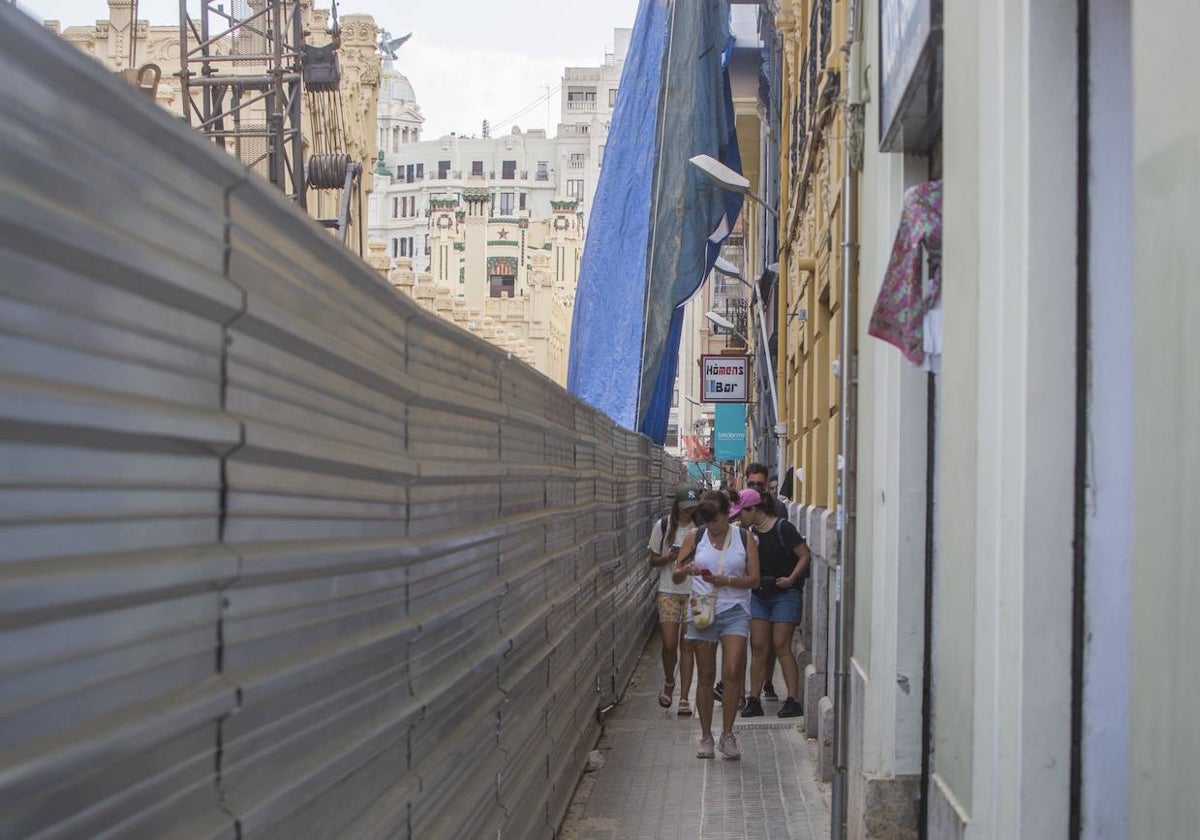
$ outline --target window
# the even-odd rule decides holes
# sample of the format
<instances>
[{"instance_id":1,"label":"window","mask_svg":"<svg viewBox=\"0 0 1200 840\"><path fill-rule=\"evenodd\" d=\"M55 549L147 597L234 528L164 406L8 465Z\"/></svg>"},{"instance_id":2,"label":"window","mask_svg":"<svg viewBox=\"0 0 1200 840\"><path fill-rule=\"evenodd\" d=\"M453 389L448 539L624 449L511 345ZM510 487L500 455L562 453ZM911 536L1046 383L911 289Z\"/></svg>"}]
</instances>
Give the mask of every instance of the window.
<instances>
[{"instance_id":1,"label":"window","mask_svg":"<svg viewBox=\"0 0 1200 840\"><path fill-rule=\"evenodd\" d=\"M391 240L391 255L394 259L399 256L399 240L394 237Z\"/></svg>"},{"instance_id":2,"label":"window","mask_svg":"<svg viewBox=\"0 0 1200 840\"><path fill-rule=\"evenodd\" d=\"M438 161L438 180L446 180L449 174L451 162L449 161Z\"/></svg>"},{"instance_id":3,"label":"window","mask_svg":"<svg viewBox=\"0 0 1200 840\"><path fill-rule=\"evenodd\" d=\"M400 199L397 197L393 197L392 206L392 218L398 218L400 212L399 207L399 203Z\"/></svg>"},{"instance_id":4,"label":"window","mask_svg":"<svg viewBox=\"0 0 1200 840\"><path fill-rule=\"evenodd\" d=\"M569 157L569 168L574 169L583 169L585 164L585 153L571 153Z\"/></svg>"},{"instance_id":5,"label":"window","mask_svg":"<svg viewBox=\"0 0 1200 840\"><path fill-rule=\"evenodd\" d=\"M471 168L471 176L483 177L484 173L484 163L481 159L476 161L472 161Z\"/></svg>"},{"instance_id":6,"label":"window","mask_svg":"<svg viewBox=\"0 0 1200 840\"><path fill-rule=\"evenodd\" d=\"M548 161L537 161L536 177L535 175L537 181L548 181L549 178L548 173Z\"/></svg>"},{"instance_id":7,"label":"window","mask_svg":"<svg viewBox=\"0 0 1200 840\"><path fill-rule=\"evenodd\" d=\"M514 203L514 193L510 192L505 192L500 194L500 216L509 216L513 214L514 210L513 201Z\"/></svg>"},{"instance_id":8,"label":"window","mask_svg":"<svg viewBox=\"0 0 1200 840\"><path fill-rule=\"evenodd\" d=\"M430 235L425 233L424 242L424 255L428 257L431 253Z\"/></svg>"},{"instance_id":9,"label":"window","mask_svg":"<svg viewBox=\"0 0 1200 840\"><path fill-rule=\"evenodd\" d=\"M526 198L527 198L525 193L519 193L519 204L518 209L522 211L527 210L526 202Z\"/></svg>"},{"instance_id":10,"label":"window","mask_svg":"<svg viewBox=\"0 0 1200 840\"><path fill-rule=\"evenodd\" d=\"M489 296L495 298L506 297L510 298L514 296L515 282L515 278L508 276L493 275L490 279L490 283Z\"/></svg>"},{"instance_id":11,"label":"window","mask_svg":"<svg viewBox=\"0 0 1200 840\"><path fill-rule=\"evenodd\" d=\"M666 432L666 436L663 444L665 448L678 448L679 444L679 430L677 424L669 424Z\"/></svg>"},{"instance_id":12,"label":"window","mask_svg":"<svg viewBox=\"0 0 1200 840\"><path fill-rule=\"evenodd\" d=\"M597 165L599 169L603 164L605 148L605 144L600 144L598 147L598 158Z\"/></svg>"},{"instance_id":13,"label":"window","mask_svg":"<svg viewBox=\"0 0 1200 840\"><path fill-rule=\"evenodd\" d=\"M400 246L400 257L408 257L408 238L402 238L399 240Z\"/></svg>"},{"instance_id":14,"label":"window","mask_svg":"<svg viewBox=\"0 0 1200 840\"><path fill-rule=\"evenodd\" d=\"M581 179L567 180L567 188L566 192L569 197L582 201L584 190L583 186L585 182Z\"/></svg>"},{"instance_id":15,"label":"window","mask_svg":"<svg viewBox=\"0 0 1200 840\"><path fill-rule=\"evenodd\" d=\"M392 151L394 152L399 151L400 143L400 128L394 127L392 130Z\"/></svg>"},{"instance_id":16,"label":"window","mask_svg":"<svg viewBox=\"0 0 1200 840\"><path fill-rule=\"evenodd\" d=\"M609 102L608 103L610 108L615 107L617 96L618 88L611 88L608 93Z\"/></svg>"},{"instance_id":17,"label":"window","mask_svg":"<svg viewBox=\"0 0 1200 840\"><path fill-rule=\"evenodd\" d=\"M516 167L516 161L510 160L502 161L502 179L507 180L511 180L515 179Z\"/></svg>"},{"instance_id":18,"label":"window","mask_svg":"<svg viewBox=\"0 0 1200 840\"><path fill-rule=\"evenodd\" d=\"M416 166L416 176L417 180L424 180L424 167L423 163L417 163Z\"/></svg>"}]
</instances>

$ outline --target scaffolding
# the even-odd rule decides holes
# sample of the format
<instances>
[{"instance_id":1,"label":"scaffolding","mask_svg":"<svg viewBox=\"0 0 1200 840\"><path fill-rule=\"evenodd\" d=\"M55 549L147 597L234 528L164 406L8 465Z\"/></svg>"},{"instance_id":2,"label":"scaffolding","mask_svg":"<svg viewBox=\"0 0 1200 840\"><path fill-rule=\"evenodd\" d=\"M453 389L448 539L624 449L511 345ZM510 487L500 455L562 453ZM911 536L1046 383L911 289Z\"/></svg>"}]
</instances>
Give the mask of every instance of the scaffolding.
<instances>
[{"instance_id":1,"label":"scaffolding","mask_svg":"<svg viewBox=\"0 0 1200 840\"><path fill-rule=\"evenodd\" d=\"M302 131L302 58L304 33L300 3L279 0L180 0L180 75L184 112L188 123L212 139L219 146L281 190L301 207L306 207Z\"/></svg>"},{"instance_id":2,"label":"scaffolding","mask_svg":"<svg viewBox=\"0 0 1200 840\"><path fill-rule=\"evenodd\" d=\"M301 209L308 210L308 191L340 193L335 216L316 220L351 247L351 229L357 229L356 252L363 254L362 166L348 152L338 53L340 42L336 3L332 7L331 42L320 47L307 43L302 3L289 0L180 0L180 82L186 121L294 201ZM301 128L305 103L310 115L307 137Z\"/></svg>"}]
</instances>

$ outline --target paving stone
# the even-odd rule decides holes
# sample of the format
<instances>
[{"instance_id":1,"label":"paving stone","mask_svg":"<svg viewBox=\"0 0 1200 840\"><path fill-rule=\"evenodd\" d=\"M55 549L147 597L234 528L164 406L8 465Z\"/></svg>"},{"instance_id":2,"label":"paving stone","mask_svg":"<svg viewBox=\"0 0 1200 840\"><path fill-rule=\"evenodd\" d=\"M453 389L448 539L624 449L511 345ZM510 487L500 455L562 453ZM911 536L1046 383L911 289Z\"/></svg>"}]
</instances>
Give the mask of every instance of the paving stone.
<instances>
[{"instance_id":1,"label":"paving stone","mask_svg":"<svg viewBox=\"0 0 1200 840\"><path fill-rule=\"evenodd\" d=\"M563 840L600 840L650 837L710 840L765 838L772 840L829 840L828 786L818 781L815 748L806 740L802 720L739 719L735 727L742 758L739 762L722 759L702 760L695 757L699 734L698 719L677 718L674 707L665 713L657 705L658 641L656 636L642 654L627 693L609 715L598 746L606 761L577 791L559 836ZM714 729L719 736L721 705L714 708Z\"/></svg>"}]
</instances>

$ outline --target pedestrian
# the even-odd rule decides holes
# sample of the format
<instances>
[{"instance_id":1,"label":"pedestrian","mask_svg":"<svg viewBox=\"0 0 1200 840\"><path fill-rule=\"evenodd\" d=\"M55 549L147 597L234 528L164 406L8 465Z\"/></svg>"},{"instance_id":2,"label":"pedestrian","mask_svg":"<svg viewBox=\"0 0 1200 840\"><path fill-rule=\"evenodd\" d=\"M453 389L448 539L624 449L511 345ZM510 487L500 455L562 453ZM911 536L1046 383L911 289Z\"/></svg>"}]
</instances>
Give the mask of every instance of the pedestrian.
<instances>
[{"instance_id":1,"label":"pedestrian","mask_svg":"<svg viewBox=\"0 0 1200 840\"><path fill-rule=\"evenodd\" d=\"M764 712L759 696L766 682L768 654L773 653L783 672L787 696L776 715L781 718L802 716L804 710L799 702L799 671L791 645L793 633L800 621L802 608L801 588L811 563L811 555L804 539L791 523L775 514L774 499L768 494L760 494L748 489L741 520L757 538L760 566L760 584L751 592L750 603L751 614L750 633L752 656L751 689L742 712L743 717L763 716Z\"/></svg>"},{"instance_id":2,"label":"pedestrian","mask_svg":"<svg viewBox=\"0 0 1200 840\"><path fill-rule=\"evenodd\" d=\"M749 462L745 468L744 475L746 489L752 489L760 493L766 493L768 485L768 470L766 466L757 462ZM767 657L764 663L767 675L767 680L762 690L764 699L773 702L778 702L778 697L772 679L775 668L775 659L773 651L768 650ZM786 519L788 515L786 506L776 499L775 506L775 515ZM724 682L718 682L714 687L714 695L719 702L724 702ZM738 491L731 491L734 504L738 502Z\"/></svg>"},{"instance_id":3,"label":"pedestrian","mask_svg":"<svg viewBox=\"0 0 1200 840\"><path fill-rule=\"evenodd\" d=\"M670 513L655 522L648 544L650 566L659 569L657 608L662 646L661 652L664 681L658 700L660 706L667 709L672 705L677 661L680 679L680 699L677 710L678 716L687 717L692 714L689 698L694 670L694 644L685 638L683 633L691 588L687 580L677 584L673 579L673 566L684 540L696 527L698 517L696 510L701 496L695 488L684 485L677 488Z\"/></svg>"},{"instance_id":4,"label":"pedestrian","mask_svg":"<svg viewBox=\"0 0 1200 840\"><path fill-rule=\"evenodd\" d=\"M686 636L696 642L697 684L696 708L701 734L697 755L701 758L713 758L715 754L712 727L714 696L712 688L716 670L717 646L721 647L723 676L726 684L743 686L745 682L746 651L750 617L749 608L750 591L759 581L757 546L745 531L729 522L734 511L725 494L709 492L702 495L698 510L704 525L685 538L674 566L674 579L681 582L691 578L690 613ZM740 751L733 730L740 699L738 703L724 703L719 748L727 759L740 759ZM702 621L706 602L711 605L711 624Z\"/></svg>"},{"instance_id":5,"label":"pedestrian","mask_svg":"<svg viewBox=\"0 0 1200 840\"><path fill-rule=\"evenodd\" d=\"M760 494L768 492L769 484L768 470L765 465L755 462L750 462L745 469L745 480L747 488L757 490ZM767 676L766 682L763 687L763 698L771 702L778 702L778 697L772 679L775 669L775 656L773 650L769 649L764 664ZM774 515L786 520L788 516L787 506L782 503L777 498L774 503Z\"/></svg>"}]
</instances>

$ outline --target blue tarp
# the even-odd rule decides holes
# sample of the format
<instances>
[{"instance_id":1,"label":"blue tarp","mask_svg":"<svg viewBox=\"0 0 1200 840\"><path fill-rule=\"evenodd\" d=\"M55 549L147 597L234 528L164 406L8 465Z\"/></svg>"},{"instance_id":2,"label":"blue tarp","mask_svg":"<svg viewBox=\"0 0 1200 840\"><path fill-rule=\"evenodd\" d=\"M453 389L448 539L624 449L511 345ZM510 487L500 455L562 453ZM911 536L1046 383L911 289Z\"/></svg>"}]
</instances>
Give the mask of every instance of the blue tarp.
<instances>
[{"instance_id":1,"label":"blue tarp","mask_svg":"<svg viewBox=\"0 0 1200 840\"><path fill-rule=\"evenodd\" d=\"M741 207L741 196L718 189L686 162L696 154L709 154L740 170L726 62L730 50L728 0L700 3L693 0L642 0L632 35L592 213L577 288L569 359L568 388L627 428L638 429L660 444L665 438L682 326L682 306L700 285Z\"/></svg>"}]
</instances>

